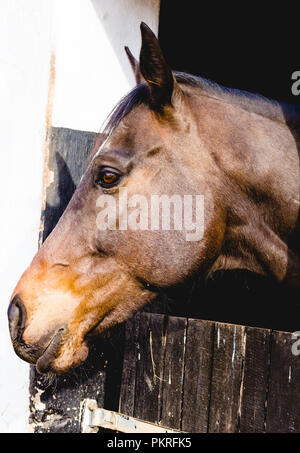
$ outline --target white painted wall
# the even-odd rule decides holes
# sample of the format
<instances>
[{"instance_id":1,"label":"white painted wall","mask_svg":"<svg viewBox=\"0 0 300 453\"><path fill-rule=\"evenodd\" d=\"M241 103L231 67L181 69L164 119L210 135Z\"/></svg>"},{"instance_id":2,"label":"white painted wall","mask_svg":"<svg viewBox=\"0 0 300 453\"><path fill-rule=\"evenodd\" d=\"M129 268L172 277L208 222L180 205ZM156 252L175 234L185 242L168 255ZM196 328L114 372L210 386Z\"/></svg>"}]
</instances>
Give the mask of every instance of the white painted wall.
<instances>
[{"instance_id":1,"label":"white painted wall","mask_svg":"<svg viewBox=\"0 0 300 453\"><path fill-rule=\"evenodd\" d=\"M51 11L48 2L37 0L1 0L0 5L0 170L0 200L1 212L0 235L0 432L20 432L27 430L28 394L28 365L20 360L14 353L9 339L6 314L9 298L20 275L28 265L37 249L41 199L41 184L43 145L45 130L45 109L47 98L49 71Z\"/></svg>"},{"instance_id":2,"label":"white painted wall","mask_svg":"<svg viewBox=\"0 0 300 453\"><path fill-rule=\"evenodd\" d=\"M93 131L97 132L115 104L134 86L134 78L124 48L126 44L138 58L140 49L140 22L144 20L156 33L158 29L159 7L159 0L54 0L54 24L56 68L55 94L52 119L54 126Z\"/></svg>"},{"instance_id":3,"label":"white painted wall","mask_svg":"<svg viewBox=\"0 0 300 453\"><path fill-rule=\"evenodd\" d=\"M158 25L159 0L1 0L0 7L0 198L1 213L0 234L0 432L27 432L29 367L14 354L9 338L6 313L10 295L21 274L29 263L37 249L41 202L41 192L43 153L51 51L56 53L56 73L52 117L52 124L57 127L65 127L82 130L97 131L114 105L135 83L123 49L124 45L128 45L138 58L140 43L139 23L143 20L157 33Z\"/></svg>"}]
</instances>

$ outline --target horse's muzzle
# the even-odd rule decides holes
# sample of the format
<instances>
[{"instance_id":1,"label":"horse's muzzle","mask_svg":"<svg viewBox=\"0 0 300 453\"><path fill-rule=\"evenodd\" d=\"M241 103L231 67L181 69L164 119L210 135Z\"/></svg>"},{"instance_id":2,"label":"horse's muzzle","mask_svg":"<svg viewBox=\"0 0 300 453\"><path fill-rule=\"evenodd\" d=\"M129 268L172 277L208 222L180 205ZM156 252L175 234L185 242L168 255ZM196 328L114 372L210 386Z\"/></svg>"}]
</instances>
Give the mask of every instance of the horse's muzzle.
<instances>
[{"instance_id":1,"label":"horse's muzzle","mask_svg":"<svg viewBox=\"0 0 300 453\"><path fill-rule=\"evenodd\" d=\"M27 345L22 338L25 328L27 316L25 305L17 294L12 300L9 306L8 311L9 330L13 346L16 353L20 358L32 364L35 364L39 372L47 372L49 369L51 361L55 358L61 343L61 338L66 329L62 327L49 337L41 339L38 346Z\"/></svg>"}]
</instances>

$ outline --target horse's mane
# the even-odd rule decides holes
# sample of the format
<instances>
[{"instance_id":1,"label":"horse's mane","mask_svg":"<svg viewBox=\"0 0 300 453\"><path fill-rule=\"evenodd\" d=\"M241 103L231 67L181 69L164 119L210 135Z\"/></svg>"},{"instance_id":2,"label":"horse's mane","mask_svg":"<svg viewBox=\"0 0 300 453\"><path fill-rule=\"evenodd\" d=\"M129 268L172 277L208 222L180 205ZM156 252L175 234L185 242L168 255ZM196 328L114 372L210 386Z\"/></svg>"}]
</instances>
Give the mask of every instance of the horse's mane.
<instances>
[{"instance_id":1,"label":"horse's mane","mask_svg":"<svg viewBox=\"0 0 300 453\"><path fill-rule=\"evenodd\" d=\"M300 109L297 105L292 105L267 98L259 94L256 94L241 90L231 88L227 88L204 78L181 72L173 72L178 83L192 87L199 90L199 94L220 100L238 106L244 110L258 114L271 120L287 124L300 126ZM102 131L105 136L109 135L125 116L134 108L143 103L148 103L149 99L149 91L148 87L144 82L138 85L125 96L121 100L112 111L107 120Z\"/></svg>"},{"instance_id":2,"label":"horse's mane","mask_svg":"<svg viewBox=\"0 0 300 453\"><path fill-rule=\"evenodd\" d=\"M300 108L297 106L267 98L262 95L242 90L232 88L228 88L211 81L204 78L181 72L175 72L176 79L179 83L198 88L202 94L211 97L236 105L247 111L255 113L275 121L279 121L285 123L296 123L300 124Z\"/></svg>"}]
</instances>

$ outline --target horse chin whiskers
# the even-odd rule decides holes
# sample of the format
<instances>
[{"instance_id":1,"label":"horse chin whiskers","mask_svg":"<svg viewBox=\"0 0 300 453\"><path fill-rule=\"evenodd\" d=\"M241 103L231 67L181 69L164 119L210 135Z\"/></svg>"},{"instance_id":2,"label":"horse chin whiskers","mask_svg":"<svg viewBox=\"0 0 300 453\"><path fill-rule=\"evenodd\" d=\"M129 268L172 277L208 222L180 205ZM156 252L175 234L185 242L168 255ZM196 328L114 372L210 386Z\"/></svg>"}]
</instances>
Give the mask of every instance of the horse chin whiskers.
<instances>
[{"instance_id":1,"label":"horse chin whiskers","mask_svg":"<svg viewBox=\"0 0 300 453\"><path fill-rule=\"evenodd\" d=\"M46 389L52 386L52 385L56 385L57 377L57 376L54 372L50 371L48 371L48 372L44 374L44 376L43 380L45 384L45 387Z\"/></svg>"}]
</instances>

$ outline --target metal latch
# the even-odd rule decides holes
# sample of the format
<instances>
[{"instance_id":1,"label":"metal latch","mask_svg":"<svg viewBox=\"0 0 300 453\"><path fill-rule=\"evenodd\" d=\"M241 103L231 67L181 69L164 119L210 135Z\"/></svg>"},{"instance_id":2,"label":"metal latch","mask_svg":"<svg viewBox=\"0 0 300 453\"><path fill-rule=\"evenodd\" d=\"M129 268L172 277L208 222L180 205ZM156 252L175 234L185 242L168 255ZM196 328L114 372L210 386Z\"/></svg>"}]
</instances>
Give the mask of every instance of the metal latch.
<instances>
[{"instance_id":1,"label":"metal latch","mask_svg":"<svg viewBox=\"0 0 300 453\"><path fill-rule=\"evenodd\" d=\"M81 411L81 433L96 433L100 427L126 433L179 433L180 431L158 425L131 417L123 414L98 407L96 400L90 399L85 399L82 404Z\"/></svg>"}]
</instances>

